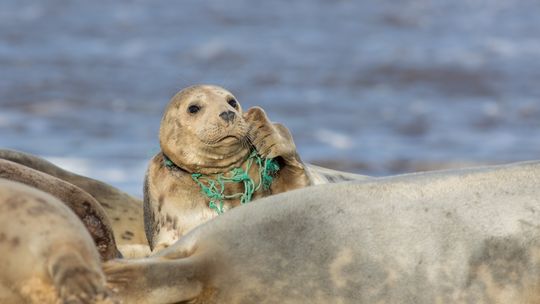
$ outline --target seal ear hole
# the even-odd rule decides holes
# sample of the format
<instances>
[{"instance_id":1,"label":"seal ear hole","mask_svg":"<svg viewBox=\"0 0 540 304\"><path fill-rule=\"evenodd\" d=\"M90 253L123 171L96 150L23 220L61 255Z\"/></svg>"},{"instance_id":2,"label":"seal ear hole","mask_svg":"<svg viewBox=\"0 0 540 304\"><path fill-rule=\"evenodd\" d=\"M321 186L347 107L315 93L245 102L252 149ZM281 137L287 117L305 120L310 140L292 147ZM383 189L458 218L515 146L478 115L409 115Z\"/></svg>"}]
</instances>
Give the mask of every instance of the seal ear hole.
<instances>
[{"instance_id":1,"label":"seal ear hole","mask_svg":"<svg viewBox=\"0 0 540 304\"><path fill-rule=\"evenodd\" d=\"M196 105L190 105L187 110L189 114L195 114L201 110L200 106Z\"/></svg>"},{"instance_id":2,"label":"seal ear hole","mask_svg":"<svg viewBox=\"0 0 540 304\"><path fill-rule=\"evenodd\" d=\"M227 101L229 105L236 109L238 108L238 102L233 98L232 98Z\"/></svg>"}]
</instances>

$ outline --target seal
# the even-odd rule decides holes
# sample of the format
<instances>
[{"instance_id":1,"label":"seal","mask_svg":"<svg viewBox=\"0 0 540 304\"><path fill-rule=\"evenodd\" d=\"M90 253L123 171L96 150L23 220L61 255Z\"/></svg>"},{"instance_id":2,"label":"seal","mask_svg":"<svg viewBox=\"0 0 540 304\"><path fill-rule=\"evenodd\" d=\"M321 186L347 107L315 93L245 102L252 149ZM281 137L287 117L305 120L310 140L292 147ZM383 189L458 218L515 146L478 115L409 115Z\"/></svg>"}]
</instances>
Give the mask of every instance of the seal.
<instances>
[{"instance_id":1,"label":"seal","mask_svg":"<svg viewBox=\"0 0 540 304\"><path fill-rule=\"evenodd\" d=\"M173 245L147 259L109 261L103 265L109 286L117 289L119 298L131 303L311 303L540 303L540 217L540 161L492 167L414 174L356 182L316 186L271 196L233 210L196 228Z\"/></svg>"},{"instance_id":2,"label":"seal","mask_svg":"<svg viewBox=\"0 0 540 304\"><path fill-rule=\"evenodd\" d=\"M182 90L175 95L167 106L161 122L159 137L161 151L151 159L146 175L144 186L144 216L146 236L152 249L159 250L175 242L178 238L197 226L218 215L209 205L211 199L216 197L216 193L202 194L200 181L194 178L194 173L208 181L204 187L217 189L221 188L223 196L230 198L220 201L218 212L226 211L243 203L247 194L251 200L311 185L311 180L297 152L292 136L285 126L271 122L261 108L255 106L244 113L240 104L232 93L220 87L208 85L196 85ZM253 151L263 159L275 159L280 169L271 177L272 183L266 188L257 186L268 180L268 175L264 180L261 172L267 163L253 159ZM231 183L220 187L222 176L238 168L247 174L243 178L248 180L243 183ZM256 190L253 194L247 190L252 186Z\"/></svg>"},{"instance_id":3,"label":"seal","mask_svg":"<svg viewBox=\"0 0 540 304\"><path fill-rule=\"evenodd\" d=\"M58 199L44 192L16 182L0 179L0 252L2 256L0 260L0 303L113 303L105 283L105 278L101 268L99 255L89 234L76 215Z\"/></svg>"},{"instance_id":4,"label":"seal","mask_svg":"<svg viewBox=\"0 0 540 304\"><path fill-rule=\"evenodd\" d=\"M86 192L95 198L103 208L107 216L110 220L114 234L118 247L124 258L139 257L147 256L150 252L144 229L143 210L143 205L142 200L136 198L118 189L100 181L73 173L65 170L40 157L19 151L4 149L0 149L0 159L11 161L55 177L78 187Z\"/></svg>"},{"instance_id":5,"label":"seal","mask_svg":"<svg viewBox=\"0 0 540 304\"><path fill-rule=\"evenodd\" d=\"M75 186L54 177L10 161L0 159L0 178L22 183L50 194L64 202L79 218L86 227L93 239L102 259L107 260L117 257L121 255L116 246L115 238L111 226L111 224L104 210L96 200L86 192Z\"/></svg>"},{"instance_id":6,"label":"seal","mask_svg":"<svg viewBox=\"0 0 540 304\"><path fill-rule=\"evenodd\" d=\"M24 152L7 149L0 149L0 159L11 161L52 176L79 187L91 195L100 203L111 223L118 248L124 258L144 257L149 255L150 251L144 228L142 201L114 187L103 182L67 171L40 157ZM314 185L367 179L370 177L333 170L305 163L305 168Z\"/></svg>"}]
</instances>

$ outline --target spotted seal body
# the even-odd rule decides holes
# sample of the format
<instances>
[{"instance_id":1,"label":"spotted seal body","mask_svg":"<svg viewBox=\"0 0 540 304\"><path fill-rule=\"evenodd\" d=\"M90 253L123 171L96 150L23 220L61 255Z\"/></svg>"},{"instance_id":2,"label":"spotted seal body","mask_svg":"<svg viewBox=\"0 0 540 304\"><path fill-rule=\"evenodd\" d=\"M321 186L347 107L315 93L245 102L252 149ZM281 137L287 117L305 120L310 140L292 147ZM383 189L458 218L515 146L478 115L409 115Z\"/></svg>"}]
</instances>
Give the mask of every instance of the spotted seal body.
<instances>
[{"instance_id":1,"label":"spotted seal body","mask_svg":"<svg viewBox=\"0 0 540 304\"><path fill-rule=\"evenodd\" d=\"M193 173L203 174L214 180L220 174L227 174L235 168L243 168L257 185L260 181L259 171L261 168L254 164L248 169L248 158L254 149L264 158L273 158L279 163L280 169L274 178L270 188L266 190L262 188L254 193L253 199L304 187L312 183L306 170L297 153L292 137L287 128L282 125L272 123L261 108L255 107L243 112L240 104L231 93L220 87L205 85L199 85L182 90L173 97L166 109L162 119L159 137L162 151L153 157L148 168L145 181L144 198L145 230L151 247L157 250L164 248L195 227L216 216L216 212L209 207L209 198L201 192L201 188L192 178ZM228 185L224 192L225 196L245 192L242 183ZM224 200L224 211L240 205L240 199Z\"/></svg>"},{"instance_id":2,"label":"spotted seal body","mask_svg":"<svg viewBox=\"0 0 540 304\"><path fill-rule=\"evenodd\" d=\"M100 266L100 257L89 234L77 216L61 201L49 194L16 182L0 179L0 252L2 257L0 261L0 303L50 303L110 303L103 273Z\"/></svg>"},{"instance_id":3,"label":"spotted seal body","mask_svg":"<svg viewBox=\"0 0 540 304\"><path fill-rule=\"evenodd\" d=\"M117 248L114 236L109 219L104 210L96 200L86 192L75 186L49 175L7 160L0 159L0 178L22 183L50 194L62 201L67 206L76 214L85 226L93 239L102 259L105 260L120 256L120 253Z\"/></svg>"},{"instance_id":4,"label":"spotted seal body","mask_svg":"<svg viewBox=\"0 0 540 304\"><path fill-rule=\"evenodd\" d=\"M103 208L112 226L117 245L124 257L142 257L149 254L149 250L148 245L144 231L144 226L142 200L136 198L100 181L72 173L58 167L42 158L26 153L18 151L5 149L0 149L0 159L11 161L57 178L80 188L95 198Z\"/></svg>"},{"instance_id":5,"label":"spotted seal body","mask_svg":"<svg viewBox=\"0 0 540 304\"><path fill-rule=\"evenodd\" d=\"M131 261L110 260L104 267L110 285L119 290L119 296L131 303L174 303L182 301L197 303L499 303L540 303L540 297L540 187L540 161L485 168L415 174L358 182L326 185L297 190L262 199L231 211L197 228L174 244L151 258Z\"/></svg>"}]
</instances>

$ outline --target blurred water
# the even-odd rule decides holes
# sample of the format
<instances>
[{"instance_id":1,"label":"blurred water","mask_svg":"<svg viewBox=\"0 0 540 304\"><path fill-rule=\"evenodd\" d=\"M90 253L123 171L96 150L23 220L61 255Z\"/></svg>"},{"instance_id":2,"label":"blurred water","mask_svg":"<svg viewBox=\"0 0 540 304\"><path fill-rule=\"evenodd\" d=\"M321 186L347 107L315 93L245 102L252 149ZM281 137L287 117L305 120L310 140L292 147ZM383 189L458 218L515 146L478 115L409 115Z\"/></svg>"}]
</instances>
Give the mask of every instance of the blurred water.
<instances>
[{"instance_id":1,"label":"blurred water","mask_svg":"<svg viewBox=\"0 0 540 304\"><path fill-rule=\"evenodd\" d=\"M493 163L540 158L540 17L540 2L535 0L371 1L328 0L262 1L233 0L225 1L127 1L0 0L0 146L18 149L44 156L69 169L107 181L139 196L147 160L158 150L157 133L162 112L170 97L179 89L195 83L215 83L230 89L245 107L261 104L273 120L286 124L291 130L304 160L357 172L377 175L479 163Z\"/></svg>"}]
</instances>

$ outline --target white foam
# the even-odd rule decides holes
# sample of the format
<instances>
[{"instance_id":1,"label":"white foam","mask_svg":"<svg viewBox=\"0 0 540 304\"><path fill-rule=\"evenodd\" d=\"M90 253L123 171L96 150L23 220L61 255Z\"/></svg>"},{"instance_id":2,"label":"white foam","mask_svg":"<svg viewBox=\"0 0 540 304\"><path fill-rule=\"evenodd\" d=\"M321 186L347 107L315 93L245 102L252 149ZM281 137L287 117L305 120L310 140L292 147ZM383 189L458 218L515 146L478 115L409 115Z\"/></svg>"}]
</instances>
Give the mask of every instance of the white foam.
<instances>
[{"instance_id":1,"label":"white foam","mask_svg":"<svg viewBox=\"0 0 540 304\"><path fill-rule=\"evenodd\" d=\"M321 142L331 146L337 149L346 150L352 148L354 144L352 138L346 135L332 130L326 129L319 129L315 134L316 139Z\"/></svg>"}]
</instances>

